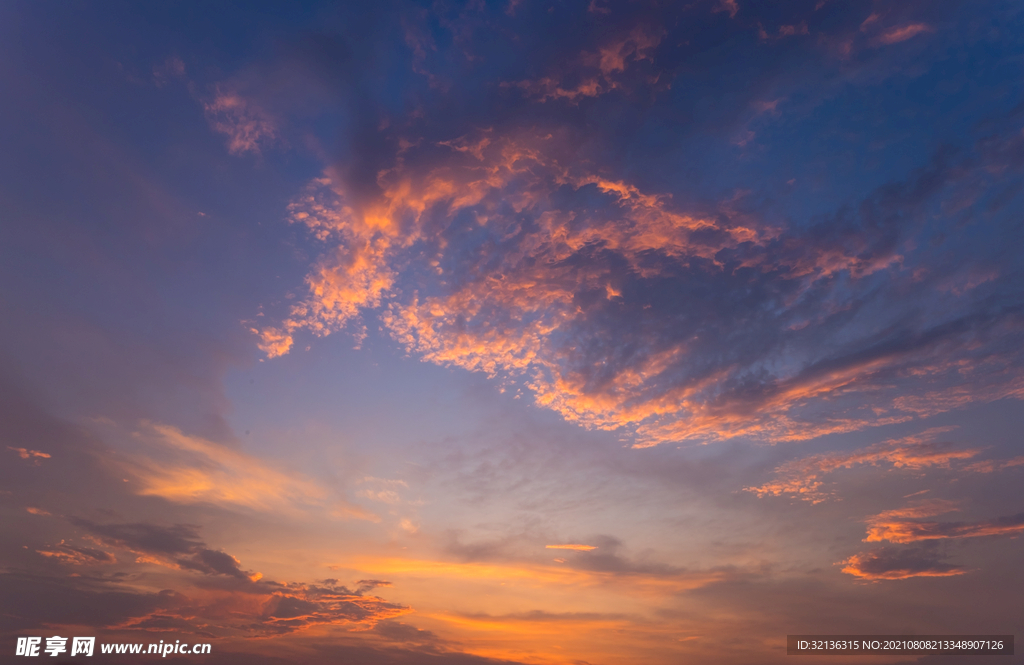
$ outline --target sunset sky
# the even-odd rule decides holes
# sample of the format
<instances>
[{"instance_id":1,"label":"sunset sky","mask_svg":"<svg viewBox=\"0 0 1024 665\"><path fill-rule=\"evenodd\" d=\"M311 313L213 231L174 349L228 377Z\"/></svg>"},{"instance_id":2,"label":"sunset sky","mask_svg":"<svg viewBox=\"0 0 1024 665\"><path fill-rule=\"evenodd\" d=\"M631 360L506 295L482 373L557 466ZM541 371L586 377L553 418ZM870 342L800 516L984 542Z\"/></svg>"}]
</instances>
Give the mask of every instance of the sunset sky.
<instances>
[{"instance_id":1,"label":"sunset sky","mask_svg":"<svg viewBox=\"0 0 1024 665\"><path fill-rule=\"evenodd\" d=\"M0 663L29 661L13 656L18 636L96 636L100 642L211 642L212 655L163 658L177 664L602 665L705 663L947 663L948 657L786 657L786 634L1024 634L1024 5L1013 1L861 0L644 2L527 0L416 3L36 2L0 2ZM993 665L1021 657L958 658Z\"/></svg>"}]
</instances>

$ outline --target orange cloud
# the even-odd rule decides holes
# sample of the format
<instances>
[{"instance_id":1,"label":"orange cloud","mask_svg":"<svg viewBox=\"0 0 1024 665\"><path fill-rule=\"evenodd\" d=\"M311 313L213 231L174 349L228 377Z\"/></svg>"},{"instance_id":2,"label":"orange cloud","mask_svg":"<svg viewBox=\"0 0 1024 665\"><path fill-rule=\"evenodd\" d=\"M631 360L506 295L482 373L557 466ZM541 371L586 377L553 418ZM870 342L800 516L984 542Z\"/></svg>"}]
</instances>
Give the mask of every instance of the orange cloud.
<instances>
[{"instance_id":1,"label":"orange cloud","mask_svg":"<svg viewBox=\"0 0 1024 665\"><path fill-rule=\"evenodd\" d=\"M66 564L78 566L87 565L117 563L115 557L110 553L100 549L69 545L62 539L59 544L40 550L35 551L42 556L58 560Z\"/></svg>"},{"instance_id":2,"label":"orange cloud","mask_svg":"<svg viewBox=\"0 0 1024 665\"><path fill-rule=\"evenodd\" d=\"M767 357L743 360L744 347L720 348L720 336L695 321L749 317L749 306L718 312L718 302L750 289L773 289L758 281L765 274L786 284L786 296L773 305L780 311L840 273L857 280L897 267L904 258L893 251L875 251L861 233L837 242L810 242L737 211L734 202L724 202L717 212L687 210L668 195L648 192L574 158L565 136L525 132L503 135L489 129L444 141L401 141L392 166L378 171L374 192L350 192L339 178L328 174L311 182L289 206L289 220L304 227L327 246L306 277L308 294L279 321L258 329L260 348L271 358L290 352L300 331L322 336L348 328L359 338L366 333L364 316L375 311L382 328L407 350L428 362L480 372L533 394L535 403L587 428L629 431L638 447L695 439L706 441L741 436L775 440L800 440L910 420L975 401L1024 396L1024 378L1016 371L998 369L997 360L952 357L947 346L964 346L954 329L859 346L842 355L791 362ZM710 298L685 317L694 334L679 333L679 314L651 310L645 299L651 283L676 280L681 291L702 283ZM850 306L840 301L794 318L780 313L779 344L789 335L802 336ZM654 41L633 36L611 52L644 58ZM617 72L618 61L608 56L607 70ZM763 367L775 364L782 368L770 376ZM782 486L769 493L792 493Z\"/></svg>"},{"instance_id":3,"label":"orange cloud","mask_svg":"<svg viewBox=\"0 0 1024 665\"><path fill-rule=\"evenodd\" d=\"M287 354L290 350L294 343L293 338L290 333L271 327L262 330L252 329L250 330L259 336L259 341L256 346L266 354L268 358L274 358Z\"/></svg>"},{"instance_id":4,"label":"orange cloud","mask_svg":"<svg viewBox=\"0 0 1024 665\"><path fill-rule=\"evenodd\" d=\"M412 609L338 584L335 579L316 584L267 582L252 581L239 588L205 588L167 595L157 610L112 627L121 630L164 631L199 631L221 637L268 637L300 632L327 626L338 626L364 631L373 628L377 623L411 613Z\"/></svg>"},{"instance_id":5,"label":"orange cloud","mask_svg":"<svg viewBox=\"0 0 1024 665\"><path fill-rule=\"evenodd\" d=\"M878 542L887 541L900 544L933 540L970 538L989 536L1012 535L1024 532L1024 514L973 523L953 522L938 522L902 519L899 512L888 511L868 519L869 525L864 542Z\"/></svg>"},{"instance_id":6,"label":"orange cloud","mask_svg":"<svg viewBox=\"0 0 1024 665\"><path fill-rule=\"evenodd\" d=\"M596 549L598 548L596 546L592 546L580 544L560 544L556 545L545 545L546 549L560 549L582 551L588 551Z\"/></svg>"},{"instance_id":7,"label":"orange cloud","mask_svg":"<svg viewBox=\"0 0 1024 665\"><path fill-rule=\"evenodd\" d=\"M932 441L937 435L950 431L953 427L930 428L920 434L890 440L850 453L828 453L788 462L775 469L776 479L764 485L744 488L760 497L773 496L791 496L815 503L826 501L831 497L831 492L825 490L822 477L841 469L848 469L862 465L877 466L890 463L894 468L919 469L932 467L949 468L953 462L972 458L980 453L980 449L952 449L948 444Z\"/></svg>"},{"instance_id":8,"label":"orange cloud","mask_svg":"<svg viewBox=\"0 0 1024 665\"><path fill-rule=\"evenodd\" d=\"M45 459L52 458L50 454L39 451L22 448L17 448L8 446L8 450L12 451L18 454L21 459Z\"/></svg>"},{"instance_id":9,"label":"orange cloud","mask_svg":"<svg viewBox=\"0 0 1024 665\"><path fill-rule=\"evenodd\" d=\"M582 380L563 371L561 354L547 344L550 336L575 319L574 292L591 284L607 293L619 293L606 275L551 268L592 243L601 243L624 254L643 272L642 257L653 250L680 257L688 255L710 258L722 247L758 239L759 231L742 226L724 224L670 210L668 197L645 195L632 185L591 175L575 175L548 159L530 142L497 139L473 144L472 161L419 174L382 173L380 181L385 193L381 200L356 211L326 178L317 179L290 207L292 221L306 226L321 240L341 243L337 250L324 257L307 279L312 296L296 306L281 326L263 329L260 347L272 358L290 349L294 332L303 328L322 335L343 327L366 309L378 307L392 292L397 275L391 265L397 253L417 242L435 243L427 225L431 211L477 208L478 223L498 228L512 221L486 212L508 204L520 209L536 207L550 194L544 189L562 183L577 189L591 187L609 197L629 223L615 217L591 228L574 230L573 216L552 212L541 215L539 232L531 241L531 255L547 255L543 262L507 266L505 278L479 280L448 296L416 297L407 302L390 301L381 318L396 339L428 361L489 373L526 374L539 402L589 426L612 428L678 409L664 405L623 406L645 379L661 372L682 355L677 347L651 357L643 366L630 369L616 380L620 395L590 396ZM722 234L719 245L689 242L687 235L712 230ZM528 185L512 195L501 191L517 180ZM482 324L466 327L459 320Z\"/></svg>"},{"instance_id":10,"label":"orange cloud","mask_svg":"<svg viewBox=\"0 0 1024 665\"><path fill-rule=\"evenodd\" d=\"M131 454L121 463L127 473L134 476L138 493L145 496L158 496L177 503L209 503L230 507L273 512L294 512L315 507L328 510L332 515L377 521L378 517L332 493L312 480L274 467L237 449L185 434L175 428L161 424L143 423L142 429L134 434L135 440L148 448L146 454Z\"/></svg>"},{"instance_id":11,"label":"orange cloud","mask_svg":"<svg viewBox=\"0 0 1024 665\"><path fill-rule=\"evenodd\" d=\"M863 579L873 581L907 579L917 577L947 577L961 575L967 571L960 566L943 563L926 552L915 550L899 550L884 549L855 555L835 565L843 565L842 572Z\"/></svg>"}]
</instances>

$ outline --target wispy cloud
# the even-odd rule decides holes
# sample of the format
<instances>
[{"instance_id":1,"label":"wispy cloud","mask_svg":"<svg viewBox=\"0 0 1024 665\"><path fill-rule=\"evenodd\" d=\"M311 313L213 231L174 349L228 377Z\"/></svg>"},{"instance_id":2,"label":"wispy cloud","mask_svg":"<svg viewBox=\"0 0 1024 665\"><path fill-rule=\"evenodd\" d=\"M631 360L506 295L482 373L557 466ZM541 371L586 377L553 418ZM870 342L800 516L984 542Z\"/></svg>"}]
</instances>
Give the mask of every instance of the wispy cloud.
<instances>
[{"instance_id":1,"label":"wispy cloud","mask_svg":"<svg viewBox=\"0 0 1024 665\"><path fill-rule=\"evenodd\" d=\"M932 28L926 24L920 23L912 23L910 24L893 27L886 30L876 37L876 42L885 45L889 45L905 41L925 32L932 32Z\"/></svg>"},{"instance_id":2,"label":"wispy cloud","mask_svg":"<svg viewBox=\"0 0 1024 665\"><path fill-rule=\"evenodd\" d=\"M35 552L43 556L59 560L63 563L80 566L101 563L116 563L117 561L114 555L101 549L77 546L65 543L64 539L57 544Z\"/></svg>"},{"instance_id":3,"label":"wispy cloud","mask_svg":"<svg viewBox=\"0 0 1024 665\"><path fill-rule=\"evenodd\" d=\"M860 465L875 466L890 465L894 468L915 470L932 467L949 468L952 463L973 458L982 451L977 448L955 448L951 444L937 440L938 436L956 428L939 427L930 429L918 434L890 440L862 449L851 452L827 453L787 462L775 469L775 479L760 486L744 488L760 497L775 496L790 496L814 503L824 502L833 496L833 491L826 488L824 477L842 469L851 469Z\"/></svg>"},{"instance_id":4,"label":"wispy cloud","mask_svg":"<svg viewBox=\"0 0 1024 665\"><path fill-rule=\"evenodd\" d=\"M230 153L238 155L246 153L258 154L278 137L276 121L254 101L246 98L236 91L218 88L215 93L212 100L202 103L211 127L228 138L227 146Z\"/></svg>"},{"instance_id":5,"label":"wispy cloud","mask_svg":"<svg viewBox=\"0 0 1024 665\"><path fill-rule=\"evenodd\" d=\"M37 460L42 459L48 459L52 456L47 453L35 450L31 450L24 448L17 448L8 446L7 449L17 454L22 459L28 460L29 459Z\"/></svg>"},{"instance_id":6,"label":"wispy cloud","mask_svg":"<svg viewBox=\"0 0 1024 665\"><path fill-rule=\"evenodd\" d=\"M208 503L263 512L296 512L316 507L336 517L346 517L377 521L377 516L347 501L313 480L296 473L289 473L234 448L198 437L186 435L176 428L160 424L145 423L132 437L145 449L126 454L119 464L133 477L139 494L146 496L158 496L177 503Z\"/></svg>"},{"instance_id":7,"label":"wispy cloud","mask_svg":"<svg viewBox=\"0 0 1024 665\"><path fill-rule=\"evenodd\" d=\"M1024 466L1024 456L1018 456L1008 460L984 460L963 467L965 471L983 473L991 473L1002 470L1011 468Z\"/></svg>"},{"instance_id":8,"label":"wispy cloud","mask_svg":"<svg viewBox=\"0 0 1024 665\"><path fill-rule=\"evenodd\" d=\"M661 565L632 562L613 554L601 555L596 552L576 550L572 555L584 558L552 563L518 560L482 562L477 561L463 562L432 559L397 558L355 558L332 566L338 569L354 569L368 571L400 579L412 579L428 576L439 582L448 580L454 585L458 580L485 582L489 584L520 583L532 580L555 589L570 587L594 587L615 586L626 592L643 596L670 594L704 587L740 574L733 569L727 567L704 570L691 570Z\"/></svg>"},{"instance_id":9,"label":"wispy cloud","mask_svg":"<svg viewBox=\"0 0 1024 665\"><path fill-rule=\"evenodd\" d=\"M549 75L535 79L501 83L503 88L520 90L527 98L540 102L565 101L577 104L584 98L593 98L613 91L631 87L638 77L624 74L632 65L641 61L653 61L653 53L663 39L663 31L637 26L626 35L612 39L594 51L585 51L569 62L564 63ZM649 75L650 82L657 82L658 75Z\"/></svg>"}]
</instances>

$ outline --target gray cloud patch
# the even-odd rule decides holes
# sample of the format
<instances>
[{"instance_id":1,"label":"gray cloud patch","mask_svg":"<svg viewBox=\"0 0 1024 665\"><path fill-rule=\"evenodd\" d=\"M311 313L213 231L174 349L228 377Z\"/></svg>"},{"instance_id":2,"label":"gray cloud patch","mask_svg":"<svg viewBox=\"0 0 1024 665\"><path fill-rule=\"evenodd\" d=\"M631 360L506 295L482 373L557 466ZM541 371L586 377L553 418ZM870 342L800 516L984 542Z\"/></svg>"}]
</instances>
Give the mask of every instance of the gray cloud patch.
<instances>
[{"instance_id":1,"label":"gray cloud patch","mask_svg":"<svg viewBox=\"0 0 1024 665\"><path fill-rule=\"evenodd\" d=\"M114 524L98 524L82 518L70 518L71 523L84 528L115 546L141 553L170 557L181 568L212 575L224 575L245 579L252 575L252 571L243 571L235 558L225 552L208 549L200 538L196 526L181 524L167 527L144 523Z\"/></svg>"},{"instance_id":2,"label":"gray cloud patch","mask_svg":"<svg viewBox=\"0 0 1024 665\"><path fill-rule=\"evenodd\" d=\"M855 555L840 563L844 565L843 572L867 580L901 580L916 577L946 577L963 574L968 572L963 566L947 563L938 554L935 547L886 547Z\"/></svg>"}]
</instances>

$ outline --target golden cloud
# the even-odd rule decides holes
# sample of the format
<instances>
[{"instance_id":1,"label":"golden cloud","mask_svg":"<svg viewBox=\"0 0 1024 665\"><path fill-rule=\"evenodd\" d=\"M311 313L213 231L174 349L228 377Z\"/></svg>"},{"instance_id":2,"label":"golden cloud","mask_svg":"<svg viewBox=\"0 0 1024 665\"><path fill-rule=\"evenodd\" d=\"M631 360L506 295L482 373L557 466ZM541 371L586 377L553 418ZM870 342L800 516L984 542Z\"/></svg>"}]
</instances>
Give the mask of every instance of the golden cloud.
<instances>
[{"instance_id":1,"label":"golden cloud","mask_svg":"<svg viewBox=\"0 0 1024 665\"><path fill-rule=\"evenodd\" d=\"M287 472L234 448L198 437L186 435L176 428L161 424L143 423L143 427L134 434L134 439L146 447L127 455L119 464L135 479L138 493L145 496L158 496L177 503L208 503L235 508L244 508L262 512L296 512L315 508L324 509L334 516L379 521L377 516L337 496L316 482L297 473Z\"/></svg>"}]
</instances>

